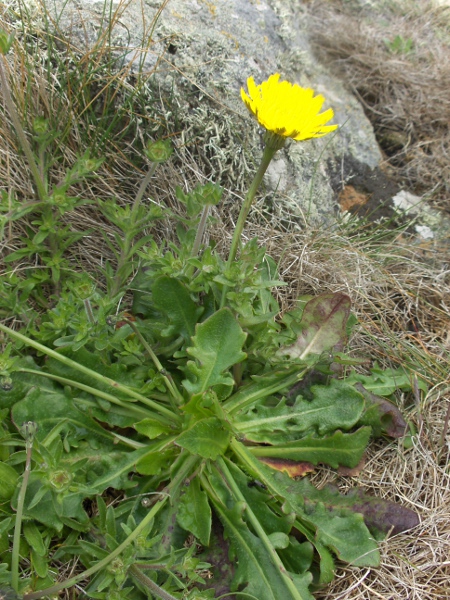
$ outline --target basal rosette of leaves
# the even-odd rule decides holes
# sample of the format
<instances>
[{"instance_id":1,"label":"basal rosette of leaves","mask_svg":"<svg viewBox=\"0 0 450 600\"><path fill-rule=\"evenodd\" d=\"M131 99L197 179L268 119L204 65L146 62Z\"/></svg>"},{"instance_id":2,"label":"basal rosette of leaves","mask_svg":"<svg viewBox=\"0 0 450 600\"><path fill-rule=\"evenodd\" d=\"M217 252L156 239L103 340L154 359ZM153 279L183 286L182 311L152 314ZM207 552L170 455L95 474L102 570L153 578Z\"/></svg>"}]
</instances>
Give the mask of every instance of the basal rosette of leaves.
<instances>
[{"instance_id":1,"label":"basal rosette of leaves","mask_svg":"<svg viewBox=\"0 0 450 600\"><path fill-rule=\"evenodd\" d=\"M198 282L161 275L150 283L144 277L135 297L136 321L125 316L119 329L111 325L111 341L119 335L124 342L143 335L132 362L112 345L100 358L93 341L74 351L70 344L55 352L15 332L10 334L47 355L46 363L38 365L29 357L19 358L8 369L10 380L0 394L5 417L9 408L15 425L31 421L38 424L24 510L25 523L34 533L25 536L31 552L33 577L24 580L33 591L25 596L31 599L42 595L37 589L54 585L43 556L53 537L65 536L52 559L78 554L87 569L101 563L155 510L140 536L126 546L126 563L118 580L110 570L96 573L86 590L94 598L115 586L120 592L130 584L131 568L152 564L167 565L155 575L155 584L178 598L181 585L166 574L173 571L188 589L215 589L216 582L202 578L201 572L206 570L232 591L243 590L257 598L312 598L312 589L333 579L336 559L360 566L377 566L379 557L376 540L393 529L398 532L417 524L416 516L408 510L360 493L343 497L335 490L317 490L300 476L321 466L356 468L372 436L402 436L406 425L394 404L381 396L387 379L392 384L401 374L366 377L363 382L335 379L335 366L353 362L341 352L347 336L350 302L344 294L326 294L310 300L276 324L266 311L265 288L248 301L207 314L208 301L192 290ZM12 482L3 501L3 528L12 530L24 458L18 436L5 431L2 468L7 469ZM122 501L115 507L113 503L92 519L86 510L86 498L102 505L101 495L111 495L111 490L121 491ZM214 554L218 535L230 556L228 579L221 582L218 569L225 558ZM183 579L179 569L188 556L192 564L190 582ZM272 285L265 269L258 266L259 288ZM145 351L147 343L164 351L157 354L157 368ZM255 349L260 343L271 350L271 359ZM190 534L199 546L184 548ZM220 275L209 278L212 289Z\"/></svg>"},{"instance_id":2,"label":"basal rosette of leaves","mask_svg":"<svg viewBox=\"0 0 450 600\"><path fill-rule=\"evenodd\" d=\"M377 541L391 531L400 532L417 524L417 516L406 508L356 492L343 496L334 488L315 489L304 474L325 466L358 470L372 437L402 437L407 426L391 398L397 388L410 389L408 373L374 370L364 376L351 371L359 362L343 352L354 320L347 295L328 293L302 300L283 316L270 290L280 283L275 264L254 239L242 246L239 235L265 169L276 150L272 146L266 154L244 203L228 260L201 242L210 207L220 201L222 190L211 184L176 194L188 213L177 228L178 244L158 245L149 236L136 248L140 269L132 284L133 303L117 316L117 298L100 292L87 278L69 282L58 301L27 334L0 325L0 331L14 341L0 357L0 400L2 424L0 443L0 553L0 585L10 586L27 600L56 595L60 590L82 584L85 595L100 600L157 598L207 599L234 593L261 600L312 600L315 589L333 579L339 560L356 566L375 567L380 563ZM84 567L63 579L53 567L73 560ZM123 223L112 205L103 211ZM115 287L123 279L112 276ZM316 115L322 104L312 104Z\"/></svg>"}]
</instances>

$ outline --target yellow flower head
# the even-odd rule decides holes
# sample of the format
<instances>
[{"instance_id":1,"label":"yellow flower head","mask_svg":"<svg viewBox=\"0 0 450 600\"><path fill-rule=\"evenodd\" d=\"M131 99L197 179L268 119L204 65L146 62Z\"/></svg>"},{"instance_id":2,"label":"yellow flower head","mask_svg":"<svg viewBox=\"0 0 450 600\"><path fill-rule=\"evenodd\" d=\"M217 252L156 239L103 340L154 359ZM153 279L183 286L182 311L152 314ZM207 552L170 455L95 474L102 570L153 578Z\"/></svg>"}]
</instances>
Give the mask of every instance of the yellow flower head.
<instances>
[{"instance_id":1,"label":"yellow flower head","mask_svg":"<svg viewBox=\"0 0 450 600\"><path fill-rule=\"evenodd\" d=\"M329 109L319 114L325 99L321 94L314 97L314 91L286 81L279 81L281 75L277 73L270 76L268 80L257 86L251 76L247 81L248 95L241 88L241 97L249 110L266 130L284 138L292 138L298 141L321 137L336 129L338 125L326 125L334 116L333 110Z\"/></svg>"}]
</instances>

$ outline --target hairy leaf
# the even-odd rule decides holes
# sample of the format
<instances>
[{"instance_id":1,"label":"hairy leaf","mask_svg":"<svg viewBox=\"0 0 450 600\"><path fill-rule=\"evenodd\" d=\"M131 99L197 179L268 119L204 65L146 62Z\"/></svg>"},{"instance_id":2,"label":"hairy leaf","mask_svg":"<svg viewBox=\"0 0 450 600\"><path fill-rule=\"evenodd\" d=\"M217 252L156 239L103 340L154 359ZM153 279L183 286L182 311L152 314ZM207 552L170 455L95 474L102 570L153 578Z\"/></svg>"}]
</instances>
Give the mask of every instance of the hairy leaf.
<instances>
[{"instance_id":1,"label":"hairy leaf","mask_svg":"<svg viewBox=\"0 0 450 600\"><path fill-rule=\"evenodd\" d=\"M12 467L4 462L0 462L0 503L6 500L10 500L16 488L19 476L16 470Z\"/></svg>"},{"instance_id":2,"label":"hairy leaf","mask_svg":"<svg viewBox=\"0 0 450 600\"><path fill-rule=\"evenodd\" d=\"M355 432L347 434L337 431L332 435L320 438L311 436L283 444L271 446L257 446L249 448L252 454L261 458L279 458L310 462L314 464L323 463L337 468L341 465L354 467L359 463L368 443L371 433L371 427L362 427Z\"/></svg>"},{"instance_id":3,"label":"hairy leaf","mask_svg":"<svg viewBox=\"0 0 450 600\"><path fill-rule=\"evenodd\" d=\"M65 364L53 358L48 358L45 369L53 374L68 378L78 382L83 383L104 391L110 392L115 382L132 387L139 385L141 382L136 380L125 365L117 363L109 364L99 359L98 353L91 352L84 348L82 348L74 352L67 348L60 348L57 352L72 360L105 377L105 382L100 381L74 367ZM115 391L120 398L121 393L116 389Z\"/></svg>"},{"instance_id":4,"label":"hairy leaf","mask_svg":"<svg viewBox=\"0 0 450 600\"><path fill-rule=\"evenodd\" d=\"M349 297L342 293L325 293L311 299L305 305L300 323L301 331L296 341L292 345L280 349L279 354L303 359L310 354L321 354L325 351L336 350L341 350L346 339L346 325L350 314L351 302Z\"/></svg>"},{"instance_id":5,"label":"hairy leaf","mask_svg":"<svg viewBox=\"0 0 450 600\"><path fill-rule=\"evenodd\" d=\"M163 336L182 336L187 343L194 334L195 325L203 309L196 304L192 299L188 290L179 280L167 276L163 276L156 279L152 286L152 293L153 301L157 309L168 317L169 321L169 325L161 332Z\"/></svg>"},{"instance_id":6,"label":"hairy leaf","mask_svg":"<svg viewBox=\"0 0 450 600\"><path fill-rule=\"evenodd\" d=\"M278 569L273 562L271 556L261 540L251 532L242 518L242 512L243 506L236 505L231 509L225 508L222 504L214 504L219 515L237 563L237 567L233 581L231 591L240 591L252 595L259 600L276 600L293 597ZM314 600L308 589L312 579L311 573L307 572L300 575L287 574L293 579L298 592L297 600Z\"/></svg>"},{"instance_id":7,"label":"hairy leaf","mask_svg":"<svg viewBox=\"0 0 450 600\"><path fill-rule=\"evenodd\" d=\"M317 490L308 497L309 486L307 480L294 480L284 473L278 471L274 471L254 458L250 452L241 445L234 444L240 456L244 456L246 465L253 475L266 485L268 492L285 500L285 510L294 511L298 519L298 528L316 547L325 560L323 580L329 580L332 569L332 561L324 547L328 547L342 560L360 566L376 566L379 562L379 553L375 542L365 524L362 515L354 513L344 506L328 507L323 503L327 498L327 494L322 495L322 490Z\"/></svg>"},{"instance_id":8,"label":"hairy leaf","mask_svg":"<svg viewBox=\"0 0 450 600\"><path fill-rule=\"evenodd\" d=\"M222 390L230 390L235 383L232 377L226 370L245 359L246 354L241 350L246 337L230 310L223 309L218 311L201 324L196 326L196 335L192 338L193 346L187 349L188 353L197 360L187 362L186 371L188 378L182 382L189 395L201 393L213 386L220 386Z\"/></svg>"},{"instance_id":9,"label":"hairy leaf","mask_svg":"<svg viewBox=\"0 0 450 600\"><path fill-rule=\"evenodd\" d=\"M362 490L358 490L354 496L351 510L362 514L367 525L373 532L385 535L389 533L396 534L404 532L417 526L420 522L419 516L412 510L395 503L379 498L369 497L364 494Z\"/></svg>"},{"instance_id":10,"label":"hairy leaf","mask_svg":"<svg viewBox=\"0 0 450 600\"><path fill-rule=\"evenodd\" d=\"M136 423L135 422L133 426L140 434L144 435L150 439L155 439L161 435L170 433L170 428L167 426L161 424L158 420L151 418L146 418Z\"/></svg>"},{"instance_id":11,"label":"hairy leaf","mask_svg":"<svg viewBox=\"0 0 450 600\"><path fill-rule=\"evenodd\" d=\"M365 375L353 372L346 379L347 383L352 384L359 382L363 385L365 389L377 395L384 396L391 396L397 389L401 389L407 391L412 389L412 379L410 374L402 368L394 369L382 369L375 364L371 371L371 375ZM418 388L425 392L428 390L424 380L418 379Z\"/></svg>"},{"instance_id":12,"label":"hairy leaf","mask_svg":"<svg viewBox=\"0 0 450 600\"><path fill-rule=\"evenodd\" d=\"M314 552L314 546L309 542L304 542L300 543L295 537L289 535L289 543L287 547L279 551L278 553L289 571L293 573L304 573L310 569L313 560Z\"/></svg>"},{"instance_id":13,"label":"hairy leaf","mask_svg":"<svg viewBox=\"0 0 450 600\"><path fill-rule=\"evenodd\" d=\"M179 435L175 442L179 446L183 447L191 453L205 458L214 460L225 452L231 438L231 433L218 418L212 417L197 421L191 428Z\"/></svg>"},{"instance_id":14,"label":"hairy leaf","mask_svg":"<svg viewBox=\"0 0 450 600\"><path fill-rule=\"evenodd\" d=\"M12 409L12 418L18 428L26 421L35 421L38 425L37 437L42 440L55 426L63 421L67 422L65 429L73 429L79 438L111 440L111 435L86 414L77 409L71 400L63 393L35 387L31 389L23 400L16 403Z\"/></svg>"},{"instance_id":15,"label":"hairy leaf","mask_svg":"<svg viewBox=\"0 0 450 600\"><path fill-rule=\"evenodd\" d=\"M181 497L178 503L178 508L176 517L179 524L185 530L190 532L199 540L202 545L208 546L211 532L211 522L212 516L207 494L200 489L199 479L195 478L190 482L186 491Z\"/></svg>"},{"instance_id":16,"label":"hairy leaf","mask_svg":"<svg viewBox=\"0 0 450 600\"><path fill-rule=\"evenodd\" d=\"M117 489L124 489L132 487L137 484L129 480L129 474L135 472L136 466L143 457L150 451L145 447L131 452L116 452L112 451L108 452L102 451L96 457L97 461L91 461L94 463L88 471L88 490L89 494L95 493L99 494L109 487Z\"/></svg>"},{"instance_id":17,"label":"hairy leaf","mask_svg":"<svg viewBox=\"0 0 450 600\"><path fill-rule=\"evenodd\" d=\"M273 503L269 502L267 491L256 484L256 482L243 473L240 468L230 461L227 461L228 468L246 501L250 505L252 510L268 535L279 533L286 535L291 532L293 521L292 515L278 515L274 509Z\"/></svg>"},{"instance_id":18,"label":"hairy leaf","mask_svg":"<svg viewBox=\"0 0 450 600\"><path fill-rule=\"evenodd\" d=\"M266 407L259 404L247 414L241 417L235 427L250 441L273 444L298 439L301 433L311 430L316 431L321 435L339 429L349 430L357 423L363 411L365 404L362 394L342 381L332 380L329 386L313 386L311 390L314 396L312 402L299 397L293 406L287 406L284 400L277 407Z\"/></svg>"},{"instance_id":19,"label":"hairy leaf","mask_svg":"<svg viewBox=\"0 0 450 600\"><path fill-rule=\"evenodd\" d=\"M156 475L169 468L173 462L176 455L174 448L170 448L165 450L157 449L152 452L148 453L137 461L136 466L136 471L143 475Z\"/></svg>"},{"instance_id":20,"label":"hairy leaf","mask_svg":"<svg viewBox=\"0 0 450 600\"><path fill-rule=\"evenodd\" d=\"M300 379L304 376L304 372L297 364L293 367L273 370L261 375L254 375L251 382L244 385L240 388L229 398L225 401L224 406L228 413L237 413L241 416L248 407L259 401L271 396L276 393L281 393L286 391Z\"/></svg>"},{"instance_id":21,"label":"hairy leaf","mask_svg":"<svg viewBox=\"0 0 450 600\"><path fill-rule=\"evenodd\" d=\"M86 495L79 493L73 493L59 496L52 490L43 485L39 474L31 472L29 479L25 497L24 510L24 514L26 518L33 519L56 531L61 532L64 525L70 521L72 528L76 528L79 532L89 530L90 524L89 518L83 508L83 501ZM17 497L18 495L17 490L12 500L12 507L17 508Z\"/></svg>"},{"instance_id":22,"label":"hairy leaf","mask_svg":"<svg viewBox=\"0 0 450 600\"><path fill-rule=\"evenodd\" d=\"M340 559L356 566L378 566L380 557L376 542L369 536L361 514L352 513L347 510L335 510L331 512L321 503L317 503L313 509L307 511L307 520L317 527L316 539L333 550Z\"/></svg>"},{"instance_id":23,"label":"hairy leaf","mask_svg":"<svg viewBox=\"0 0 450 600\"><path fill-rule=\"evenodd\" d=\"M24 536L28 543L37 555L44 557L47 552L42 535L38 528L34 522L30 521L30 522L24 524L23 528L23 532Z\"/></svg>"}]
</instances>

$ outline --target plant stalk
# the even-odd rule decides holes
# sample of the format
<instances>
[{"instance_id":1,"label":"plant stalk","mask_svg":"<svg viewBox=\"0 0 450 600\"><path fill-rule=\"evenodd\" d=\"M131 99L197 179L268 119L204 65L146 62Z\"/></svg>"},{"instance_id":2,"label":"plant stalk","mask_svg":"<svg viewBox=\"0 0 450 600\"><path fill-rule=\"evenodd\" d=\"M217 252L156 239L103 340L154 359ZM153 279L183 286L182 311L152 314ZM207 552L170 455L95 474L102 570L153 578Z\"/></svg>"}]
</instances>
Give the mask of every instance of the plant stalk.
<instances>
[{"instance_id":1,"label":"plant stalk","mask_svg":"<svg viewBox=\"0 0 450 600\"><path fill-rule=\"evenodd\" d=\"M129 414L133 414L142 419L149 416L149 411L129 403L120 401L119 399L112 395L82 383L63 377L33 369L21 368L17 372L28 373L37 376L43 377L57 382L64 386L74 387L90 394L96 397L101 398L124 409ZM150 413L152 417L157 420L159 419L159 415L155 415L153 411ZM164 424L167 421L163 420Z\"/></svg>"},{"instance_id":2,"label":"plant stalk","mask_svg":"<svg viewBox=\"0 0 450 600\"><path fill-rule=\"evenodd\" d=\"M29 346L48 356L53 358L64 364L97 380L123 393L129 397L139 401L161 414L161 419L164 415L166 423L181 422L180 416L164 406L155 402L140 394L132 389L88 368L45 346L0 323L0 331L15 339L19 340Z\"/></svg>"},{"instance_id":3,"label":"plant stalk","mask_svg":"<svg viewBox=\"0 0 450 600\"><path fill-rule=\"evenodd\" d=\"M35 160L32 150L28 141L21 123L13 100L11 94L8 80L6 75L4 63L4 59L3 56L0 60L0 75L3 91L3 97L10 116L14 126L15 132L18 138L23 151L27 159L37 190L40 201L43 202L47 199L47 193L44 182L42 178Z\"/></svg>"},{"instance_id":4,"label":"plant stalk","mask_svg":"<svg viewBox=\"0 0 450 600\"><path fill-rule=\"evenodd\" d=\"M205 205L202 211L200 221L197 230L196 235L192 249L191 254L193 258L197 257L199 252L205 230L208 216L209 215L210 207L209 205Z\"/></svg>"},{"instance_id":5,"label":"plant stalk","mask_svg":"<svg viewBox=\"0 0 450 600\"><path fill-rule=\"evenodd\" d=\"M279 380L274 383L263 388L253 384L250 384L249 391L244 387L240 390L239 390L224 402L223 406L229 416L245 408L264 397L274 394L293 385L303 379L309 368L307 367L301 370L297 370L293 373L287 374L284 378Z\"/></svg>"},{"instance_id":6,"label":"plant stalk","mask_svg":"<svg viewBox=\"0 0 450 600\"><path fill-rule=\"evenodd\" d=\"M230 268L235 259L240 242L243 229L249 212L257 191L263 179L263 177L277 149L274 148L266 144L261 161L261 162L246 196L239 215L233 235L230 251L227 263L227 269ZM225 305L226 295L229 286L224 286L220 305L220 309Z\"/></svg>"},{"instance_id":7,"label":"plant stalk","mask_svg":"<svg viewBox=\"0 0 450 600\"><path fill-rule=\"evenodd\" d=\"M202 210L200 221L198 225L195 239L191 250L190 257L194 258L198 257L199 252L203 238L206 227L207 221L208 216L210 211L210 205L205 205ZM195 271L195 265L187 265L185 272L185 276L189 279L191 279Z\"/></svg>"},{"instance_id":8,"label":"plant stalk","mask_svg":"<svg viewBox=\"0 0 450 600\"><path fill-rule=\"evenodd\" d=\"M125 550L140 534L151 522L155 516L168 500L169 496L165 495L161 500L156 503L132 533L113 551L110 554L90 568L76 576L43 590L41 590L24 595L23 600L36 600L45 596L53 596L62 590L70 587L87 578L105 567Z\"/></svg>"},{"instance_id":9,"label":"plant stalk","mask_svg":"<svg viewBox=\"0 0 450 600\"><path fill-rule=\"evenodd\" d=\"M178 404L184 404L184 399L170 376L166 371L160 362L158 358L151 347L144 338L139 330L133 322L125 318L126 323L130 326L143 345L156 367L158 371L162 376L171 394L174 399Z\"/></svg>"},{"instance_id":10,"label":"plant stalk","mask_svg":"<svg viewBox=\"0 0 450 600\"><path fill-rule=\"evenodd\" d=\"M93 312L91 303L89 299L84 299L83 302L86 313L86 314L91 325L93 326L97 325L95 317Z\"/></svg>"},{"instance_id":11,"label":"plant stalk","mask_svg":"<svg viewBox=\"0 0 450 600\"><path fill-rule=\"evenodd\" d=\"M164 590L143 573L136 565L132 565L129 569L129 573L139 581L143 585L150 590L150 592L159 598L163 600L177 600L176 598Z\"/></svg>"},{"instance_id":12,"label":"plant stalk","mask_svg":"<svg viewBox=\"0 0 450 600\"><path fill-rule=\"evenodd\" d=\"M131 212L132 218L136 214L141 202L146 189L149 183L155 172L158 163L153 162L150 166L148 171L141 183L135 198L132 207Z\"/></svg>"},{"instance_id":13,"label":"plant stalk","mask_svg":"<svg viewBox=\"0 0 450 600\"><path fill-rule=\"evenodd\" d=\"M246 501L234 479L229 471L225 461L222 456L217 459L217 464L234 496L239 501L245 503L245 511L250 522L255 532L265 547L278 571L283 579L286 586L290 591L292 600L305 600L300 593L288 573L285 567L268 537L264 529Z\"/></svg>"},{"instance_id":14,"label":"plant stalk","mask_svg":"<svg viewBox=\"0 0 450 600\"><path fill-rule=\"evenodd\" d=\"M26 457L25 468L21 488L18 497L15 523L11 563L11 586L17 594L19 590L19 564L20 542L23 511L28 481L31 470L31 460L34 435L30 433L26 438Z\"/></svg>"},{"instance_id":15,"label":"plant stalk","mask_svg":"<svg viewBox=\"0 0 450 600\"><path fill-rule=\"evenodd\" d=\"M137 217L139 213L139 208L146 189L156 169L157 163L153 162L150 166L148 171L141 183L132 205L130 213L129 229L125 236L118 260L116 271L111 292L111 295L114 296L119 292L123 282L121 280L120 273L123 267L129 260L132 254L132 245L137 232L136 223Z\"/></svg>"}]
</instances>

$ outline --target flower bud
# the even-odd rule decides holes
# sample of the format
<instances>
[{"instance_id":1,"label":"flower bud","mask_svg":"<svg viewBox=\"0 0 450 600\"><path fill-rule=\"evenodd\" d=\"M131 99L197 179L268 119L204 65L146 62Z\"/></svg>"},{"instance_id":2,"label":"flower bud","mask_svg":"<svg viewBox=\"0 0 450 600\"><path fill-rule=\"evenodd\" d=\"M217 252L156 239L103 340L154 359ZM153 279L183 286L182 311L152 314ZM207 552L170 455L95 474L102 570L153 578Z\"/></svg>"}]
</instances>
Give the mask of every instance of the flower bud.
<instances>
[{"instance_id":1,"label":"flower bud","mask_svg":"<svg viewBox=\"0 0 450 600\"><path fill-rule=\"evenodd\" d=\"M56 491L61 492L67 490L67 489L72 481L72 476L69 471L63 470L55 470L50 474L49 479L50 484Z\"/></svg>"},{"instance_id":2,"label":"flower bud","mask_svg":"<svg viewBox=\"0 0 450 600\"><path fill-rule=\"evenodd\" d=\"M20 432L21 434L25 439L27 443L31 443L33 440L38 430L38 424L32 421L28 421L28 422L23 423L21 427L20 428Z\"/></svg>"},{"instance_id":3,"label":"flower bud","mask_svg":"<svg viewBox=\"0 0 450 600\"><path fill-rule=\"evenodd\" d=\"M96 289L96 284L88 275L82 275L78 281L73 284L72 288L72 292L81 300L86 300L90 298L95 293Z\"/></svg>"},{"instance_id":4,"label":"flower bud","mask_svg":"<svg viewBox=\"0 0 450 600\"><path fill-rule=\"evenodd\" d=\"M157 142L148 142L145 152L150 161L158 163L165 162L171 155L173 151L173 148L170 140L158 140Z\"/></svg>"},{"instance_id":5,"label":"flower bud","mask_svg":"<svg viewBox=\"0 0 450 600\"><path fill-rule=\"evenodd\" d=\"M212 205L216 205L220 202L223 193L223 189L220 185L211 183L206 183L208 184L197 186L194 190L195 196L197 201L201 206Z\"/></svg>"},{"instance_id":6,"label":"flower bud","mask_svg":"<svg viewBox=\"0 0 450 600\"><path fill-rule=\"evenodd\" d=\"M36 117L33 122L33 130L36 135L42 135L47 133L49 128L48 120L46 118L42 117Z\"/></svg>"}]
</instances>

